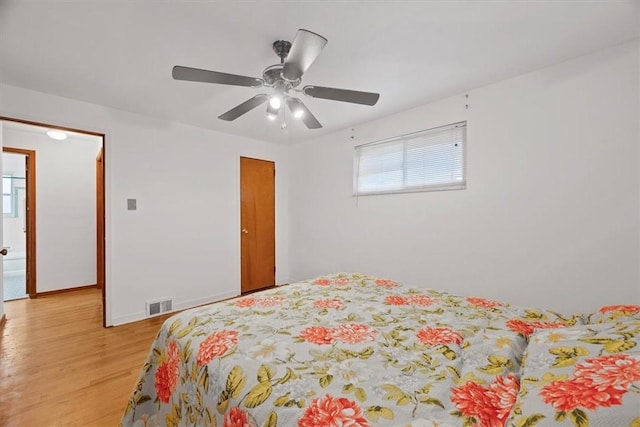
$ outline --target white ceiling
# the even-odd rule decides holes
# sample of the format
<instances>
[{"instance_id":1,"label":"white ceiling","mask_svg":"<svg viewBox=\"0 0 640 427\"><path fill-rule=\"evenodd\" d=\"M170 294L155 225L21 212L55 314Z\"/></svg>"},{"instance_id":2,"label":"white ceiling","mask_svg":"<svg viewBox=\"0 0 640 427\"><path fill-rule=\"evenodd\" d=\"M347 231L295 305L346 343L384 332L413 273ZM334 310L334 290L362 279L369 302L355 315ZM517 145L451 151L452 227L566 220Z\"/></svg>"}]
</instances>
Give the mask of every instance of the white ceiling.
<instances>
[{"instance_id":1,"label":"white ceiling","mask_svg":"<svg viewBox=\"0 0 640 427\"><path fill-rule=\"evenodd\" d=\"M301 141L368 121L620 43L640 37L640 0L611 1L543 0L516 1L297 1L0 0L0 82L252 138L282 143ZM285 132L266 118L262 106L231 122L220 121L217 116L258 93L266 90L172 80L171 71L174 64L258 77L266 66L279 62L270 45L277 39L292 40L299 27L324 35L329 41L323 52L303 77L303 83L381 93L380 102L372 107L304 97L304 102L325 127L312 131L291 119Z\"/></svg>"}]
</instances>

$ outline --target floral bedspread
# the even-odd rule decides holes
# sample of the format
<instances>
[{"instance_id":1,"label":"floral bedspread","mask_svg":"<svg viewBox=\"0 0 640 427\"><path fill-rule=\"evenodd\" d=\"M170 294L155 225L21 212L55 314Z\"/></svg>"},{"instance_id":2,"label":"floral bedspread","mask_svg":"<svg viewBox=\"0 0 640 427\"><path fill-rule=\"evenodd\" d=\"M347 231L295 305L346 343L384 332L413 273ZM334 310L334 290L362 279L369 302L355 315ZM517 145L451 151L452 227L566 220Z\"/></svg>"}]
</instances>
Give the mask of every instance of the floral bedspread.
<instances>
[{"instance_id":1,"label":"floral bedspread","mask_svg":"<svg viewBox=\"0 0 640 427\"><path fill-rule=\"evenodd\" d=\"M532 425L579 427L585 426L628 427L640 427L640 336L640 316L637 320L624 314L640 313L640 306L604 306L599 313L588 317L588 321L597 318L606 322L569 327L558 330L540 330L531 335L524 355L520 390L507 425L519 427Z\"/></svg>"},{"instance_id":2,"label":"floral bedspread","mask_svg":"<svg viewBox=\"0 0 640 427\"><path fill-rule=\"evenodd\" d=\"M247 426L264 427L287 426L503 426L512 415L513 426L534 425L542 418L527 415L528 407L519 402L517 415L511 414L521 393L521 381L532 394L536 373L521 379L521 364L530 336L583 323L579 316L565 317L551 311L519 307L475 297L462 297L435 290L405 287L394 281L358 274L343 273L301 282L179 313L166 321L153 344L122 418L121 426ZM597 346L606 345L596 339L590 343Z\"/></svg>"}]
</instances>

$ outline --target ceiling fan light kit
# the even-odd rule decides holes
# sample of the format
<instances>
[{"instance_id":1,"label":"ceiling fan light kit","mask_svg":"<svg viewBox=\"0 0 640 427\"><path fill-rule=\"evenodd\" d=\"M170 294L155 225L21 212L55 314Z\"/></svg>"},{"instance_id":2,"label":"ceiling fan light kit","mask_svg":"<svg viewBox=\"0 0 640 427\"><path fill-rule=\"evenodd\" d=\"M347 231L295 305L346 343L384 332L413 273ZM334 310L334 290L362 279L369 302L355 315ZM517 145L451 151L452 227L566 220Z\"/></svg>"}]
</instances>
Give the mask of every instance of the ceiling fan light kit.
<instances>
[{"instance_id":1,"label":"ceiling fan light kit","mask_svg":"<svg viewBox=\"0 0 640 427\"><path fill-rule=\"evenodd\" d=\"M291 93L301 93L310 97L372 106L376 104L379 98L379 93L366 92L308 85L298 89L304 74L320 54L327 42L326 38L307 30L299 29L293 43L283 40L276 40L271 47L280 59L280 63L268 67L263 71L261 79L252 77L174 65L172 72L173 79L178 80L258 88L264 86L273 88L273 94L258 94L219 116L221 120L232 121L266 102L268 103L266 113L268 119L275 120L282 109L283 122L281 128L286 128L283 105L286 104L295 119L299 119L310 129L317 129L323 127L299 98L294 97Z\"/></svg>"},{"instance_id":2,"label":"ceiling fan light kit","mask_svg":"<svg viewBox=\"0 0 640 427\"><path fill-rule=\"evenodd\" d=\"M267 107L267 112L266 114L268 119L274 121L278 116L278 109L273 107L270 101Z\"/></svg>"},{"instance_id":3,"label":"ceiling fan light kit","mask_svg":"<svg viewBox=\"0 0 640 427\"><path fill-rule=\"evenodd\" d=\"M297 119L301 118L304 114L304 110L302 107L302 103L299 99L295 98L288 98L287 103L287 105L290 110L295 118Z\"/></svg>"},{"instance_id":4,"label":"ceiling fan light kit","mask_svg":"<svg viewBox=\"0 0 640 427\"><path fill-rule=\"evenodd\" d=\"M276 93L270 97L269 103L272 108L278 110L281 106L282 101L282 97L281 95Z\"/></svg>"}]
</instances>

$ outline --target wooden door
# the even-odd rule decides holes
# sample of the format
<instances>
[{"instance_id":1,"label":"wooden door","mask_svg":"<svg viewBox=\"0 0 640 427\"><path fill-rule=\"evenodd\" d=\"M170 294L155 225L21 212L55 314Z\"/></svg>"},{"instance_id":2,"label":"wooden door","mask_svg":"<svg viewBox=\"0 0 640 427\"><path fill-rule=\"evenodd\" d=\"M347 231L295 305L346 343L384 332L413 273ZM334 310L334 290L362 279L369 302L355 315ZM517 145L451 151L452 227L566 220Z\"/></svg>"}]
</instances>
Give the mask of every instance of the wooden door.
<instances>
[{"instance_id":1,"label":"wooden door","mask_svg":"<svg viewBox=\"0 0 640 427\"><path fill-rule=\"evenodd\" d=\"M240 157L241 223L241 292L245 293L254 291L275 285L275 166L274 162L250 158Z\"/></svg>"}]
</instances>

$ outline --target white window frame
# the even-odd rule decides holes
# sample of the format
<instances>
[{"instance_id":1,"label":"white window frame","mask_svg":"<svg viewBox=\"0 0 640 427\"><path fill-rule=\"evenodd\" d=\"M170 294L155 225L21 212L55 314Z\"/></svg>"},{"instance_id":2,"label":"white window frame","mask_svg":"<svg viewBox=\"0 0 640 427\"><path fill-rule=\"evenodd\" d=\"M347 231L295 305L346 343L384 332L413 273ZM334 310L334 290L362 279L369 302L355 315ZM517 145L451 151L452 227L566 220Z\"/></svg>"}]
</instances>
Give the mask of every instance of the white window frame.
<instances>
[{"instance_id":1,"label":"white window frame","mask_svg":"<svg viewBox=\"0 0 640 427\"><path fill-rule=\"evenodd\" d=\"M466 121L454 123L399 136L354 147L353 196L360 196L403 193L466 189ZM460 144L460 154L459 173L449 181L433 183L424 183L417 185L411 185L407 183L407 146L412 143L420 143L420 139L428 141L430 136L439 135L448 131L454 131L460 134L456 138L452 137L451 141ZM401 167L395 170L396 173L402 172L402 184L391 189L383 189L363 190L359 188L361 176L360 161L364 152L389 147L392 151L398 145L397 151L398 155L402 149ZM437 144L425 143L422 147L436 146Z\"/></svg>"},{"instance_id":2,"label":"white window frame","mask_svg":"<svg viewBox=\"0 0 640 427\"><path fill-rule=\"evenodd\" d=\"M15 207L14 205L15 191L13 183L13 175L2 175L3 183L3 217L15 217ZM5 212L5 208L4 199L5 197L9 197L8 211ZM4 183L7 179L9 183L9 192L5 192Z\"/></svg>"}]
</instances>

